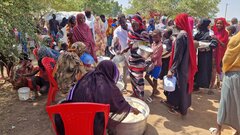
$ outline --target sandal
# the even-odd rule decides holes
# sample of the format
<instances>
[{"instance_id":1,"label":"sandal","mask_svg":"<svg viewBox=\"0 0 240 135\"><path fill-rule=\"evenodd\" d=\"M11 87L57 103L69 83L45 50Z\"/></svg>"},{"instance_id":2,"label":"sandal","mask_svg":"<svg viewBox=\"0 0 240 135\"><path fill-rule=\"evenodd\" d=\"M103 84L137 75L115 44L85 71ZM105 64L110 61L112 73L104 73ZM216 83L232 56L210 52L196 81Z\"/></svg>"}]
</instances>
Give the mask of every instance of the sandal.
<instances>
[{"instance_id":1,"label":"sandal","mask_svg":"<svg viewBox=\"0 0 240 135\"><path fill-rule=\"evenodd\" d=\"M160 103L162 103L166 106L170 108L173 108L171 104L170 104L165 100L161 100Z\"/></svg>"},{"instance_id":2,"label":"sandal","mask_svg":"<svg viewBox=\"0 0 240 135\"><path fill-rule=\"evenodd\" d=\"M154 100L150 97L149 97L145 100L148 101L150 103Z\"/></svg>"},{"instance_id":3,"label":"sandal","mask_svg":"<svg viewBox=\"0 0 240 135\"><path fill-rule=\"evenodd\" d=\"M155 90L154 92L153 90L153 95L156 96L161 94L159 90Z\"/></svg>"},{"instance_id":4,"label":"sandal","mask_svg":"<svg viewBox=\"0 0 240 135\"><path fill-rule=\"evenodd\" d=\"M209 131L210 131L212 135L219 135L219 130L216 128L210 128Z\"/></svg>"},{"instance_id":5,"label":"sandal","mask_svg":"<svg viewBox=\"0 0 240 135\"><path fill-rule=\"evenodd\" d=\"M31 97L26 101L32 102L36 101L36 98L37 97L33 96Z\"/></svg>"},{"instance_id":6,"label":"sandal","mask_svg":"<svg viewBox=\"0 0 240 135\"><path fill-rule=\"evenodd\" d=\"M174 115L178 115L179 113L173 108L171 108L167 111L170 113Z\"/></svg>"}]
</instances>

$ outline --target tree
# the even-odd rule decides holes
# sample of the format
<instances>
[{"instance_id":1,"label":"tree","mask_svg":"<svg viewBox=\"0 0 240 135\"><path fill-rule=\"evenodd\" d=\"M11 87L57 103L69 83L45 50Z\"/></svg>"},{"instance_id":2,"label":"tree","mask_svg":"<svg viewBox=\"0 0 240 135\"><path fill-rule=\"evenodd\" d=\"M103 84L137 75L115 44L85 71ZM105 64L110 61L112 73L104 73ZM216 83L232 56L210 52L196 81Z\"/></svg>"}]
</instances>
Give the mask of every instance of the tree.
<instances>
[{"instance_id":1,"label":"tree","mask_svg":"<svg viewBox=\"0 0 240 135\"><path fill-rule=\"evenodd\" d=\"M116 16L120 11L121 13L122 7L123 6L120 6L118 2L113 0L90 0L86 1L83 5L84 5L84 9L90 9L92 10L94 14L99 15L103 14L105 15Z\"/></svg>"},{"instance_id":2,"label":"tree","mask_svg":"<svg viewBox=\"0 0 240 135\"><path fill-rule=\"evenodd\" d=\"M90 8L98 15L102 14L115 16L117 13L121 12L122 7L116 1L110 0L88 0L84 1L74 0L0 0L0 9L1 7L0 14L0 51L4 56L17 55L16 47L13 47L13 44L18 44L14 37L13 30L15 28L22 33L27 33L34 38L36 30L36 26L38 18L43 15L48 11L53 9L57 11L82 11L86 8Z\"/></svg>"},{"instance_id":3,"label":"tree","mask_svg":"<svg viewBox=\"0 0 240 135\"><path fill-rule=\"evenodd\" d=\"M162 14L166 14L173 17L177 14L183 12L185 12L192 16L197 17L213 17L218 11L217 5L219 4L220 0L151 0L147 1L143 0L131 0L130 3L131 7L127 9L124 11L128 14L133 14L137 12L140 12L144 14L148 14L148 12L152 11L156 11L162 13Z\"/></svg>"}]
</instances>

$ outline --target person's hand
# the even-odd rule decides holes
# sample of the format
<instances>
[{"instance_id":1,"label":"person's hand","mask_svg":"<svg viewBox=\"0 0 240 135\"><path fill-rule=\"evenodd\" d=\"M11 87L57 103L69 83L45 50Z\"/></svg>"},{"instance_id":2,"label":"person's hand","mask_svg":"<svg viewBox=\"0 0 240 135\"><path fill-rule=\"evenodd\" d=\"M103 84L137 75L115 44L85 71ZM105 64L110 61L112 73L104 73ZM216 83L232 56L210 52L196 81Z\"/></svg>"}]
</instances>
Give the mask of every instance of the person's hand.
<instances>
[{"instance_id":1,"label":"person's hand","mask_svg":"<svg viewBox=\"0 0 240 135\"><path fill-rule=\"evenodd\" d=\"M126 53L130 48L127 48L125 49L120 53L122 54Z\"/></svg>"},{"instance_id":2,"label":"person's hand","mask_svg":"<svg viewBox=\"0 0 240 135\"><path fill-rule=\"evenodd\" d=\"M167 76L168 78L172 78L173 77L173 73L169 70Z\"/></svg>"},{"instance_id":3,"label":"person's hand","mask_svg":"<svg viewBox=\"0 0 240 135\"><path fill-rule=\"evenodd\" d=\"M210 36L214 39L218 38L214 35Z\"/></svg>"},{"instance_id":4,"label":"person's hand","mask_svg":"<svg viewBox=\"0 0 240 135\"><path fill-rule=\"evenodd\" d=\"M136 108L132 107L131 112L132 110L133 114L138 115L140 113L142 113Z\"/></svg>"}]
</instances>

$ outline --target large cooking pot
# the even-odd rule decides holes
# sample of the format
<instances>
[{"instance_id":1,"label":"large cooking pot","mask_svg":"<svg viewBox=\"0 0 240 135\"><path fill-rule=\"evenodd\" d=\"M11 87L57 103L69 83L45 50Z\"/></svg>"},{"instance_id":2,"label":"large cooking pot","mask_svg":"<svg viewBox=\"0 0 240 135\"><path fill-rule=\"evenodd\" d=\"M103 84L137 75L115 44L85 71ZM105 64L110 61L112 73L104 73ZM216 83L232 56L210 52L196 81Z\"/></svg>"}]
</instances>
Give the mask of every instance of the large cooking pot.
<instances>
[{"instance_id":1,"label":"large cooking pot","mask_svg":"<svg viewBox=\"0 0 240 135\"><path fill-rule=\"evenodd\" d=\"M142 45L139 45L138 47L137 54L141 56L145 59L147 59L153 52L153 51L150 47Z\"/></svg>"},{"instance_id":2,"label":"large cooking pot","mask_svg":"<svg viewBox=\"0 0 240 135\"><path fill-rule=\"evenodd\" d=\"M116 129L117 135L143 135L144 132L147 126L147 119L149 115L150 111L150 110L147 104L143 101L139 99L132 97L125 97L126 101L132 106L138 109L138 110L142 113L135 116L135 117L143 115L144 116L143 119L139 119L139 121L135 119L135 120L128 119L128 116L132 114L130 114L118 125L117 125ZM129 120L126 120L127 119Z\"/></svg>"}]
</instances>

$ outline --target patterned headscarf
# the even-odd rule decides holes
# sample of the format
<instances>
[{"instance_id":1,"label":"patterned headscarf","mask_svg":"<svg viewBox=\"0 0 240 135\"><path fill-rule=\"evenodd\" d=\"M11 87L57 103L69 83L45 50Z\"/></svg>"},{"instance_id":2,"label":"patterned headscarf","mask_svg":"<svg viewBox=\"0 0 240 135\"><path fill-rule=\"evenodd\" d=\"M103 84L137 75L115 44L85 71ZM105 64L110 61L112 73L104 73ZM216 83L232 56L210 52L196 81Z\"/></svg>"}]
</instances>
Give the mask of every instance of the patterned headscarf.
<instances>
[{"instance_id":1,"label":"patterned headscarf","mask_svg":"<svg viewBox=\"0 0 240 135\"><path fill-rule=\"evenodd\" d=\"M63 52L59 57L56 65L57 67L55 77L58 83L60 90L62 90L64 94L65 93L69 90L73 83L74 84L77 80L76 78L78 75L83 76L86 72L84 68L83 64L80 60L78 55L74 53L70 52ZM81 77L77 78L80 79L80 78Z\"/></svg>"},{"instance_id":2,"label":"patterned headscarf","mask_svg":"<svg viewBox=\"0 0 240 135\"><path fill-rule=\"evenodd\" d=\"M86 45L82 42L76 42L73 44L72 45L70 49L68 49L68 51L73 52L74 52L80 57L86 50Z\"/></svg>"}]
</instances>

